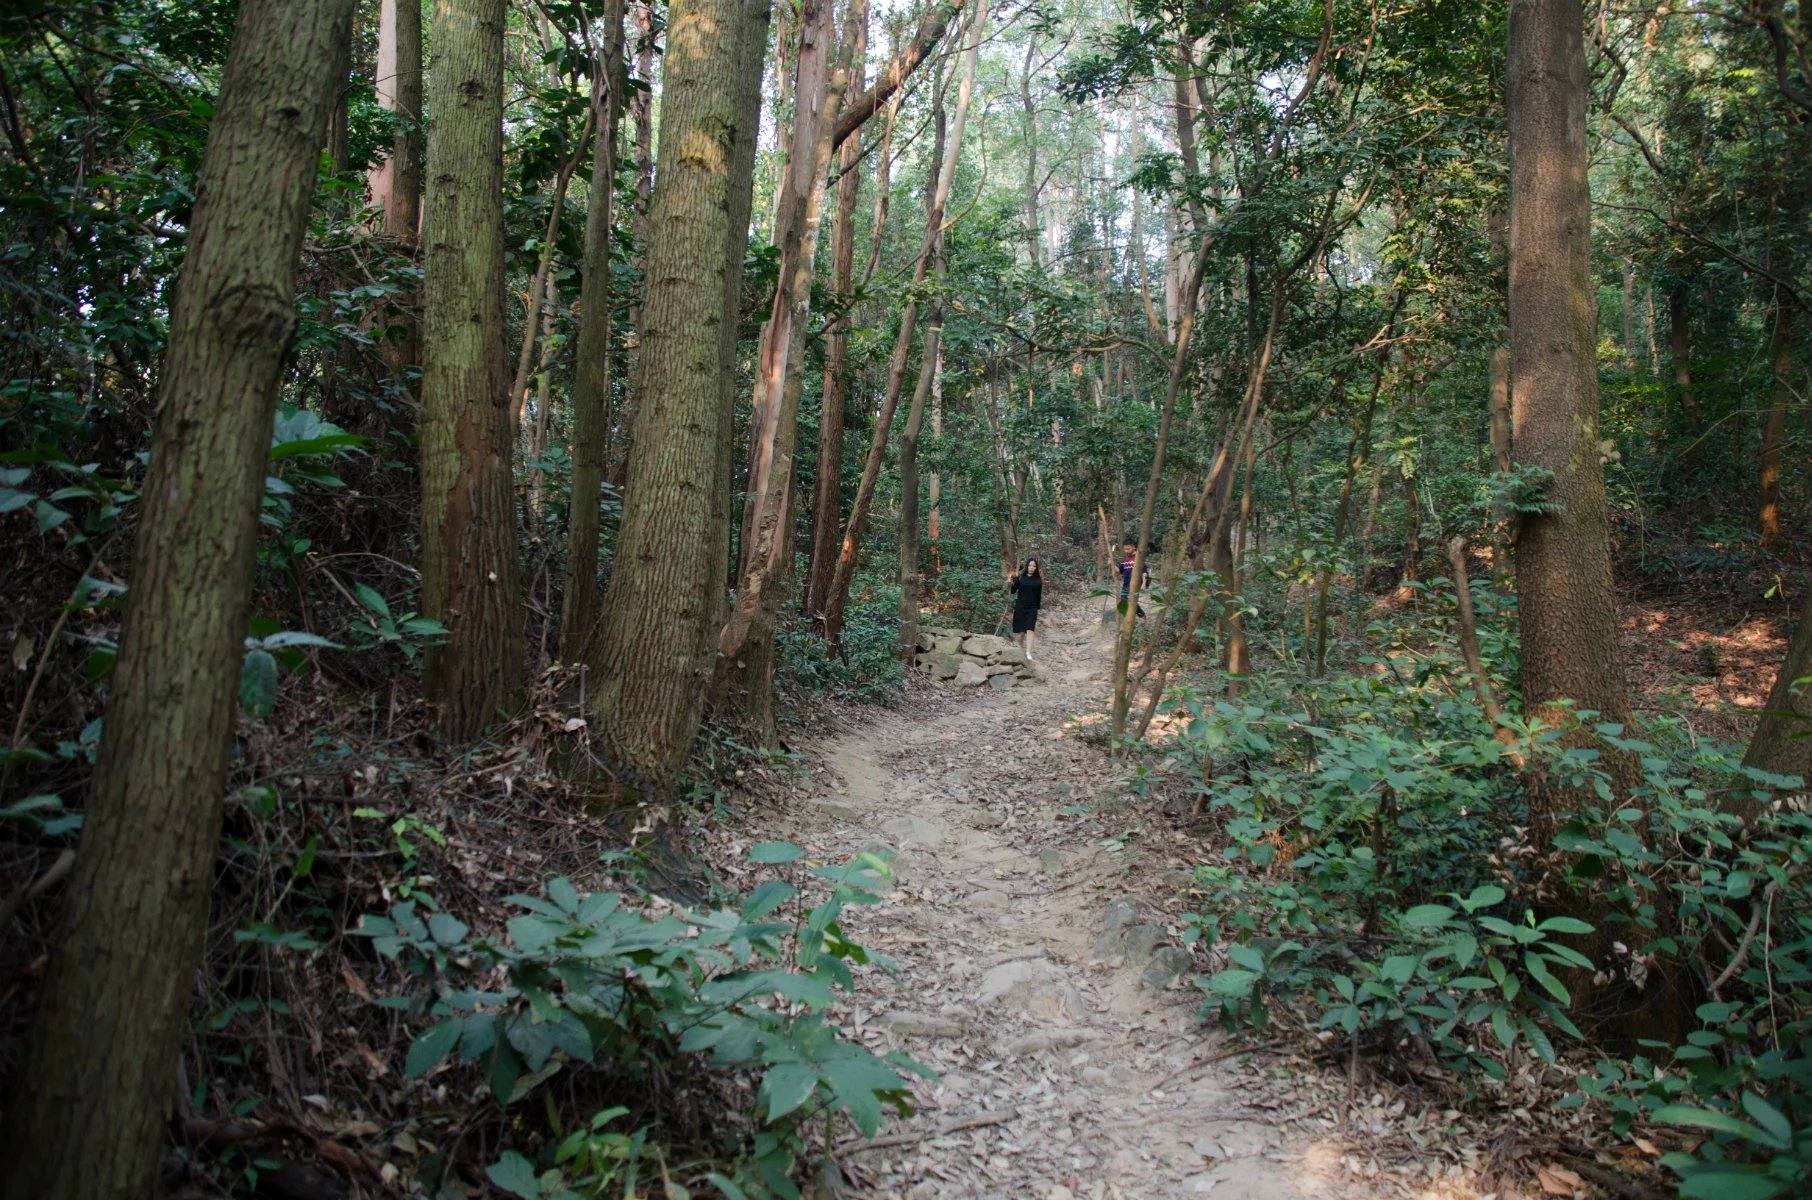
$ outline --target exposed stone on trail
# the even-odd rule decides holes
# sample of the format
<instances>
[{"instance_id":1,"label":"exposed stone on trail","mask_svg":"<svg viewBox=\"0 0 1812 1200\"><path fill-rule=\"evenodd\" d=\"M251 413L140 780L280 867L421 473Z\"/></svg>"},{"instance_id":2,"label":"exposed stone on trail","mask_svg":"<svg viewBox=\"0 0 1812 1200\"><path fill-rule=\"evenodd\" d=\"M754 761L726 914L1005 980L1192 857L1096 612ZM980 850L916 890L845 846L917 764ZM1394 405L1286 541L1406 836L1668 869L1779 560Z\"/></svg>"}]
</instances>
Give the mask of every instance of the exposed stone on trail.
<instances>
[{"instance_id":1,"label":"exposed stone on trail","mask_svg":"<svg viewBox=\"0 0 1812 1200\"><path fill-rule=\"evenodd\" d=\"M917 637L915 663L936 682L953 681L960 687L978 687L984 684L1003 692L1037 675L1029 656L1014 643L1000 636L937 628L921 628Z\"/></svg>"},{"instance_id":2,"label":"exposed stone on trail","mask_svg":"<svg viewBox=\"0 0 1812 1200\"><path fill-rule=\"evenodd\" d=\"M1062 968L1045 958L1028 958L1008 961L991 968L984 974L975 999L984 1006L1003 1006L1017 1009L1041 1017L1079 1019L1088 1012L1085 1002Z\"/></svg>"}]
</instances>

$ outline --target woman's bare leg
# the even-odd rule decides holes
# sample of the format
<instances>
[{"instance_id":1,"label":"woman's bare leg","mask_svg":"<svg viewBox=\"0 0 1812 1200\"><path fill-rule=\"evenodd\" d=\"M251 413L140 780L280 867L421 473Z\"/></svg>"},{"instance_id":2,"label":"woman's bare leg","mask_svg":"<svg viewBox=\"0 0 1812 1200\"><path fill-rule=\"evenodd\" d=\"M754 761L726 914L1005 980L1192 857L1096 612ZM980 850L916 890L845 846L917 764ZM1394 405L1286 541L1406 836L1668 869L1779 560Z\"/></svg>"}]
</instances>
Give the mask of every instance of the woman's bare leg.
<instances>
[{"instance_id":1,"label":"woman's bare leg","mask_svg":"<svg viewBox=\"0 0 1812 1200\"><path fill-rule=\"evenodd\" d=\"M1034 631L1028 630L1022 636L1022 647L1029 661L1031 660L1035 635Z\"/></svg>"}]
</instances>

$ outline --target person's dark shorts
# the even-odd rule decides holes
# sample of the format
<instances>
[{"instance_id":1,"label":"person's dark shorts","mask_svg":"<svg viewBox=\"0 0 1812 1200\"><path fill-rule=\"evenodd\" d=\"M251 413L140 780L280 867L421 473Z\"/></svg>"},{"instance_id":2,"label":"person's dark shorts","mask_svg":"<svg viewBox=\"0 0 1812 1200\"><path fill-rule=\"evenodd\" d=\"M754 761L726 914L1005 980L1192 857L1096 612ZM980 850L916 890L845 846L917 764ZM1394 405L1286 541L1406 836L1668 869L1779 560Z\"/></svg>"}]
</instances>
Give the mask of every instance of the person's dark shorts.
<instances>
[{"instance_id":1,"label":"person's dark shorts","mask_svg":"<svg viewBox=\"0 0 1812 1200\"><path fill-rule=\"evenodd\" d=\"M1026 611L1015 611L1012 619L1011 630L1016 634L1035 631L1037 622L1038 610L1034 609Z\"/></svg>"}]
</instances>

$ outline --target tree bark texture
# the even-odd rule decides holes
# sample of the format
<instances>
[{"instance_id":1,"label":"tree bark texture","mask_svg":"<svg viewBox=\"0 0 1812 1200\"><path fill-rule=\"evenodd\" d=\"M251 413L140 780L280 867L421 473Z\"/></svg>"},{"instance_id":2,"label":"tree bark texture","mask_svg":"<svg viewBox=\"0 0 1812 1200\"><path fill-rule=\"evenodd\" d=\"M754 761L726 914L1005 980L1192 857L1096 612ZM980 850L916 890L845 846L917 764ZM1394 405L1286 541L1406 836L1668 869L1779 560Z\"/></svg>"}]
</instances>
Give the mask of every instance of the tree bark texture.
<instances>
[{"instance_id":1,"label":"tree bark texture","mask_svg":"<svg viewBox=\"0 0 1812 1200\"><path fill-rule=\"evenodd\" d=\"M831 234L831 286L836 302L845 307L826 331L826 360L822 390L816 482L813 495L812 542L804 607L808 613L817 611L828 582L841 522L841 477L848 380L848 357L854 248L854 218L860 195L861 172L857 170L860 148L855 141L845 141L840 151L836 209ZM854 0L850 12L851 71L861 73L866 56L869 7L866 0ZM860 87L860 74L850 76L853 83Z\"/></svg>"},{"instance_id":2,"label":"tree bark texture","mask_svg":"<svg viewBox=\"0 0 1812 1200\"><path fill-rule=\"evenodd\" d=\"M806 331L831 150L831 123L848 83L854 44L847 36L834 51L833 0L810 0L802 7L790 165L779 205L780 273L757 347L746 502L736 600L719 638L724 687L715 690L727 713L733 709L765 744L776 738L773 687L780 592L792 569L794 473L799 401L803 386Z\"/></svg>"},{"instance_id":3,"label":"tree bark texture","mask_svg":"<svg viewBox=\"0 0 1812 1200\"><path fill-rule=\"evenodd\" d=\"M1589 206L1585 109L1588 91L1581 11L1571 0L1512 0L1509 29L1508 65L1511 202L1509 305L1512 377L1512 443L1516 462L1552 473L1545 497L1553 511L1523 515L1515 550L1524 704L1529 715L1543 714L1556 700L1569 699L1614 721L1626 720L1628 711L1610 564L1610 535L1598 432L1596 327L1589 259ZM1531 792L1531 821L1537 843L1544 846L1557 816Z\"/></svg>"},{"instance_id":4,"label":"tree bark texture","mask_svg":"<svg viewBox=\"0 0 1812 1200\"><path fill-rule=\"evenodd\" d=\"M1669 290L1668 298L1669 316L1669 348L1675 389L1688 429L1695 432L1702 426L1692 376L1688 295L1686 282L1682 281L1674 284Z\"/></svg>"},{"instance_id":5,"label":"tree bark texture","mask_svg":"<svg viewBox=\"0 0 1812 1200\"><path fill-rule=\"evenodd\" d=\"M247 619L260 496L283 362L293 329L296 267L333 97L347 76L352 0L245 0L240 10L197 183L186 255L175 291L119 655L112 679L95 785L69 887L69 902L52 953L4 1130L4 1193L20 1200L136 1200L153 1194L187 1008L201 956Z\"/></svg>"},{"instance_id":6,"label":"tree bark texture","mask_svg":"<svg viewBox=\"0 0 1812 1200\"><path fill-rule=\"evenodd\" d=\"M446 641L426 653L425 682L448 736L467 739L520 701L523 682L524 615L520 599L511 455L512 433L505 359L502 198L504 0L437 0L429 82L434 118L429 130L425 247L421 450L423 499L423 612L448 627Z\"/></svg>"},{"instance_id":7,"label":"tree bark texture","mask_svg":"<svg viewBox=\"0 0 1812 1200\"><path fill-rule=\"evenodd\" d=\"M609 0L605 14L605 43L600 64L594 64L598 114L587 210L580 318L574 367L572 469L568 541L568 568L560 630L560 656L568 663L584 662L598 621L598 574L600 553L602 488L607 457L614 377L610 363L613 305L613 214L617 132L624 90L622 0Z\"/></svg>"},{"instance_id":8,"label":"tree bark texture","mask_svg":"<svg viewBox=\"0 0 1812 1200\"><path fill-rule=\"evenodd\" d=\"M1778 299L1773 307L1770 338L1771 386L1770 402L1763 421L1759 456L1758 523L1762 548L1778 552L1782 539L1780 500L1780 483L1782 451L1786 436L1787 416L1794 397L1791 374L1793 363L1793 305L1784 299Z\"/></svg>"},{"instance_id":9,"label":"tree bark texture","mask_svg":"<svg viewBox=\"0 0 1812 1200\"><path fill-rule=\"evenodd\" d=\"M944 217L972 89L976 42L986 21L986 0L976 0L976 9L968 28L974 32L964 51L963 78L948 140L941 155L932 160L940 164L925 231L915 263L913 283L902 306L900 325L890 362L881 407L876 419L864 467L840 545L831 584L823 610L824 637L834 646L840 638L849 589L885 454L886 444L903 386L917 324L920 291L924 285L943 232Z\"/></svg>"},{"instance_id":10,"label":"tree bark texture","mask_svg":"<svg viewBox=\"0 0 1812 1200\"><path fill-rule=\"evenodd\" d=\"M598 637L591 658L591 703L621 786L654 797L664 796L676 781L698 727L711 658L707 635L720 573L708 559L716 546L723 397L721 337L737 317L725 302L733 285L726 282L731 229L732 180L739 121L754 118L738 112L744 5L737 0L676 0L669 12L660 137L662 163L651 200L639 381L641 397L627 472L624 511Z\"/></svg>"}]
</instances>

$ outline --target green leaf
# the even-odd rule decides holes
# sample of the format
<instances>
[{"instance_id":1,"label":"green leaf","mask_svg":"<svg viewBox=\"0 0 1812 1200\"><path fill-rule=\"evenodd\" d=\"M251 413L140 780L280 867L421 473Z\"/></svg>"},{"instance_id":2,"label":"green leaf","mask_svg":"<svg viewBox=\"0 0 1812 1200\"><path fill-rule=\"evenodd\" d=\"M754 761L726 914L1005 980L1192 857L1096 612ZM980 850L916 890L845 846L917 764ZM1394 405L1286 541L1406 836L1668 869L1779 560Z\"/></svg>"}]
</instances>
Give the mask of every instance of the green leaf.
<instances>
[{"instance_id":1,"label":"green leaf","mask_svg":"<svg viewBox=\"0 0 1812 1200\"><path fill-rule=\"evenodd\" d=\"M815 1091L819 1079L816 1070L803 1064L793 1063L782 1063L771 1067L763 1078L761 1090L767 1101L767 1118L770 1122L778 1120L800 1107Z\"/></svg>"},{"instance_id":2,"label":"green leaf","mask_svg":"<svg viewBox=\"0 0 1812 1200\"><path fill-rule=\"evenodd\" d=\"M1402 924L1411 929L1429 929L1441 927L1455 915L1454 909L1442 905L1424 904L1412 908L1403 914L1401 918Z\"/></svg>"},{"instance_id":3,"label":"green leaf","mask_svg":"<svg viewBox=\"0 0 1812 1200\"><path fill-rule=\"evenodd\" d=\"M355 593L362 604L372 612L385 617L391 616L391 611L385 598L373 588L363 583L357 583L354 588Z\"/></svg>"},{"instance_id":4,"label":"green leaf","mask_svg":"<svg viewBox=\"0 0 1812 1200\"><path fill-rule=\"evenodd\" d=\"M1571 1004L1570 992L1547 968L1541 956L1528 952L1524 957L1525 966L1531 976L1557 1000L1564 1004Z\"/></svg>"},{"instance_id":5,"label":"green leaf","mask_svg":"<svg viewBox=\"0 0 1812 1200\"><path fill-rule=\"evenodd\" d=\"M1486 884L1475 888L1470 895L1460 902L1469 913L1484 908L1488 908L1500 903L1506 898L1506 891L1496 884Z\"/></svg>"},{"instance_id":6,"label":"green leaf","mask_svg":"<svg viewBox=\"0 0 1812 1200\"><path fill-rule=\"evenodd\" d=\"M805 851L790 842L778 841L759 842L751 847L748 856L752 862L764 864L775 864L793 861L802 857Z\"/></svg>"},{"instance_id":7,"label":"green leaf","mask_svg":"<svg viewBox=\"0 0 1812 1200\"><path fill-rule=\"evenodd\" d=\"M1253 971L1239 968L1228 968L1216 973L1207 980L1206 985L1208 990L1218 995L1230 998L1243 998L1249 996L1253 990L1259 975Z\"/></svg>"},{"instance_id":8,"label":"green leaf","mask_svg":"<svg viewBox=\"0 0 1812 1200\"><path fill-rule=\"evenodd\" d=\"M455 1018L436 1023L415 1039L408 1052L405 1067L406 1078L419 1078L435 1067L454 1049L459 1039L462 1023Z\"/></svg>"},{"instance_id":9,"label":"green leaf","mask_svg":"<svg viewBox=\"0 0 1812 1200\"><path fill-rule=\"evenodd\" d=\"M1773 1178L1758 1171L1731 1166L1727 1166L1692 1174L1680 1184L1679 1195L1694 1200L1766 1200L1786 1194L1795 1185L1790 1181Z\"/></svg>"},{"instance_id":10,"label":"green leaf","mask_svg":"<svg viewBox=\"0 0 1812 1200\"><path fill-rule=\"evenodd\" d=\"M1537 928L1545 932L1577 935L1590 934L1593 930L1593 926L1581 920L1572 917L1559 916L1549 918L1540 922Z\"/></svg>"},{"instance_id":11,"label":"green leaf","mask_svg":"<svg viewBox=\"0 0 1812 1200\"><path fill-rule=\"evenodd\" d=\"M1789 1143L1777 1139L1767 1131L1724 1112L1671 1104L1654 1112L1654 1119L1665 1124L1691 1126L1728 1134L1756 1144L1779 1150L1788 1149Z\"/></svg>"},{"instance_id":12,"label":"green leaf","mask_svg":"<svg viewBox=\"0 0 1812 1200\"><path fill-rule=\"evenodd\" d=\"M1791 1146L1793 1139L1793 1131L1790 1123L1784 1115L1760 1096L1751 1092L1745 1092L1741 1099L1743 1108L1764 1130L1777 1139L1782 1147Z\"/></svg>"},{"instance_id":13,"label":"green leaf","mask_svg":"<svg viewBox=\"0 0 1812 1200\"><path fill-rule=\"evenodd\" d=\"M239 687L239 696L242 709L251 718L260 719L268 715L274 708L278 687L278 671L274 656L262 649L254 649L246 653L243 661Z\"/></svg>"},{"instance_id":14,"label":"green leaf","mask_svg":"<svg viewBox=\"0 0 1812 1200\"><path fill-rule=\"evenodd\" d=\"M487 1177L497 1186L508 1193L526 1200L538 1200L542 1195L542 1186L532 1163L517 1151L505 1151L500 1160L487 1169Z\"/></svg>"}]
</instances>

